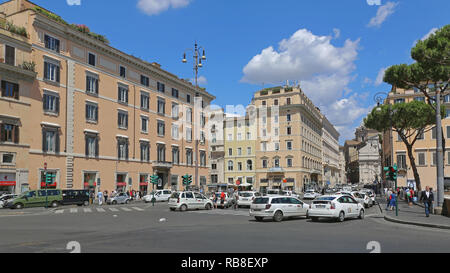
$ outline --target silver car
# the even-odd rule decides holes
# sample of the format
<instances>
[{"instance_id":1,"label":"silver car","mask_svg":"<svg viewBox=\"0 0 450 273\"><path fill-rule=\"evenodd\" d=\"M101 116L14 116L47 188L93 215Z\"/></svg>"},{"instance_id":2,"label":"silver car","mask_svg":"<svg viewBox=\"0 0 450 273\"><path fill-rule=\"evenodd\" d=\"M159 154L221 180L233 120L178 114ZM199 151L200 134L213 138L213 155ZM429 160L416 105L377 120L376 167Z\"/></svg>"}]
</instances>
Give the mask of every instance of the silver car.
<instances>
[{"instance_id":1,"label":"silver car","mask_svg":"<svg viewBox=\"0 0 450 273\"><path fill-rule=\"evenodd\" d=\"M254 199L252 204L251 204L249 213L251 217L255 217L256 221L261 221L265 218L269 217L278 222L282 221L285 217L293 217L304 216L308 218L309 205L298 199L298 198L286 196L265 196L261 197L258 197Z\"/></svg>"},{"instance_id":2,"label":"silver car","mask_svg":"<svg viewBox=\"0 0 450 273\"><path fill-rule=\"evenodd\" d=\"M108 199L107 200L107 204L114 204L112 205L121 204L127 204L131 202L131 198L125 193L122 192Z\"/></svg>"}]
</instances>

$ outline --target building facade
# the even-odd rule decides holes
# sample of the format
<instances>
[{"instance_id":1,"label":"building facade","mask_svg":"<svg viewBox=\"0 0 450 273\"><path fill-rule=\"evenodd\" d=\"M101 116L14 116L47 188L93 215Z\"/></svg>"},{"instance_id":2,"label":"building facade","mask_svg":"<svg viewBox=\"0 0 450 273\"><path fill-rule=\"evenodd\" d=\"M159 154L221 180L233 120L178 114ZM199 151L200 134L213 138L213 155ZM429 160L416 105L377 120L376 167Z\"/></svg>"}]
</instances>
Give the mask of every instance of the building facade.
<instances>
[{"instance_id":1,"label":"building facade","mask_svg":"<svg viewBox=\"0 0 450 273\"><path fill-rule=\"evenodd\" d=\"M323 130L322 131L322 149L323 177L324 183L330 187L333 187L337 184L339 184L340 169L340 165L339 138L340 135L334 127L324 115L322 115Z\"/></svg>"},{"instance_id":2,"label":"building facade","mask_svg":"<svg viewBox=\"0 0 450 273\"><path fill-rule=\"evenodd\" d=\"M381 155L380 157L381 146L379 142L379 135L373 135L369 136L362 146L358 149L359 171L359 182L364 184L368 184L377 183L381 180Z\"/></svg>"},{"instance_id":3,"label":"building facade","mask_svg":"<svg viewBox=\"0 0 450 273\"><path fill-rule=\"evenodd\" d=\"M0 150L16 153L16 168L28 173L29 189L45 188L44 177L45 171L55 176L48 188L85 188L93 191L104 190L133 190L149 191L149 175L157 174L160 178L157 188L182 189L181 176L187 173L193 175L198 187L205 186L208 176L208 142L205 136L204 124L208 121L202 110L215 98L207 92L162 69L159 64L146 62L111 47L105 40L56 18L54 14L25 0L14 0L0 4L0 10L6 14L6 19L26 29L32 52L29 58L34 62L37 75L32 83L24 84L15 107L28 108L28 115L1 106L0 115L18 115L21 124L19 128L20 134L19 147L12 148L4 140L0 144ZM21 158L26 158L26 164L21 164ZM198 164L198 177L194 170ZM44 162L47 167L44 171Z\"/></svg>"},{"instance_id":4,"label":"building facade","mask_svg":"<svg viewBox=\"0 0 450 273\"><path fill-rule=\"evenodd\" d=\"M219 109L210 111L209 115L209 119L208 128L209 132L210 166L211 166L209 171L210 177L210 182L207 187L212 191L217 190L221 187L218 185L223 185L227 183L225 177L225 153L224 130L224 119L225 115L223 109Z\"/></svg>"}]
</instances>

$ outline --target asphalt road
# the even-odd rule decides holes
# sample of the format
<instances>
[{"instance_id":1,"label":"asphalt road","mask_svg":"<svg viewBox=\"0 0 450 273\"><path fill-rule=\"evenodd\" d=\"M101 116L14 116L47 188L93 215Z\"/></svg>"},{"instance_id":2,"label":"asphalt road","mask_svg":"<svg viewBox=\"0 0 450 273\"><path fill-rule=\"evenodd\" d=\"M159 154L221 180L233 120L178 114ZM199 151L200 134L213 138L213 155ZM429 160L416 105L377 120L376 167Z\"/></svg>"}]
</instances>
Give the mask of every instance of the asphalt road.
<instances>
[{"instance_id":1,"label":"asphalt road","mask_svg":"<svg viewBox=\"0 0 450 273\"><path fill-rule=\"evenodd\" d=\"M342 223L331 221L312 222L303 218L288 220L278 223L270 221L257 222L248 216L248 208L235 211L231 209L206 211L170 212L166 203L159 203L153 208L151 204L137 203L132 205L76 207L60 207L55 210L45 211L36 209L36 213L3 216L0 211L0 252L38 253L71 252L67 248L68 243L74 241L78 242L83 253L113 252L154 253L217 253L242 252L246 253L309 252L319 253L332 252L368 253L367 244L372 241L380 242L381 252L450 252L450 231L409 226L387 222L377 216L379 209L375 207L368 209L364 220L347 220Z\"/></svg>"}]
</instances>

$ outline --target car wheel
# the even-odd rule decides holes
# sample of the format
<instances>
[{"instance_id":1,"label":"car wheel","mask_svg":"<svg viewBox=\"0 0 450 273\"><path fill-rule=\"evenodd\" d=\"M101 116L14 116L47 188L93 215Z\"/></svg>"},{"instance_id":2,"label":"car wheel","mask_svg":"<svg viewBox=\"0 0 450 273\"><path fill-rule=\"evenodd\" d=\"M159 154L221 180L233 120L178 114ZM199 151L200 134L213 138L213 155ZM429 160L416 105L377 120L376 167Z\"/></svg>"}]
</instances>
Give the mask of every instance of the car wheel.
<instances>
[{"instance_id":1,"label":"car wheel","mask_svg":"<svg viewBox=\"0 0 450 273\"><path fill-rule=\"evenodd\" d=\"M127 200L126 199L125 204L129 204L129 200Z\"/></svg>"},{"instance_id":2,"label":"car wheel","mask_svg":"<svg viewBox=\"0 0 450 273\"><path fill-rule=\"evenodd\" d=\"M14 208L17 209L22 209L23 208L23 204L19 203L15 204Z\"/></svg>"},{"instance_id":3,"label":"car wheel","mask_svg":"<svg viewBox=\"0 0 450 273\"><path fill-rule=\"evenodd\" d=\"M186 211L187 210L187 206L184 204L180 207L180 211Z\"/></svg>"},{"instance_id":4,"label":"car wheel","mask_svg":"<svg viewBox=\"0 0 450 273\"><path fill-rule=\"evenodd\" d=\"M207 209L205 210L211 210L212 208L211 204L207 203L209 204L206 204L205 208Z\"/></svg>"},{"instance_id":5,"label":"car wheel","mask_svg":"<svg viewBox=\"0 0 450 273\"><path fill-rule=\"evenodd\" d=\"M283 219L283 213L281 211L277 211L274 216L273 219L275 222L281 222Z\"/></svg>"},{"instance_id":6,"label":"car wheel","mask_svg":"<svg viewBox=\"0 0 450 273\"><path fill-rule=\"evenodd\" d=\"M345 219L345 215L343 211L342 210L339 214L339 216L337 220L340 222L343 222Z\"/></svg>"},{"instance_id":7,"label":"car wheel","mask_svg":"<svg viewBox=\"0 0 450 273\"><path fill-rule=\"evenodd\" d=\"M359 215L359 217L358 218L362 220L363 218L364 220L364 211L365 210L361 209Z\"/></svg>"},{"instance_id":8,"label":"car wheel","mask_svg":"<svg viewBox=\"0 0 450 273\"><path fill-rule=\"evenodd\" d=\"M263 221L263 217L257 216L255 216L256 221L260 222Z\"/></svg>"},{"instance_id":9,"label":"car wheel","mask_svg":"<svg viewBox=\"0 0 450 273\"><path fill-rule=\"evenodd\" d=\"M89 206L89 201L84 201L83 205L85 206Z\"/></svg>"},{"instance_id":10,"label":"car wheel","mask_svg":"<svg viewBox=\"0 0 450 273\"><path fill-rule=\"evenodd\" d=\"M115 200L113 201L112 202L113 205L117 205L117 201Z\"/></svg>"}]
</instances>

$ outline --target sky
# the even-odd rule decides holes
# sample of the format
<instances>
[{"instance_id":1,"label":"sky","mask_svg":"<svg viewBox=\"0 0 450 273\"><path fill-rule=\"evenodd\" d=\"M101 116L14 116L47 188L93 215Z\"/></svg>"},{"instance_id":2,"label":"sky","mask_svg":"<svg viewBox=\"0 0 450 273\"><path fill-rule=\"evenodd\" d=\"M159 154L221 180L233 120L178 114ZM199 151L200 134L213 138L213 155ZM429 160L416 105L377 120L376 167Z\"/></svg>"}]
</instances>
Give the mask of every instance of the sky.
<instances>
[{"instance_id":1,"label":"sky","mask_svg":"<svg viewBox=\"0 0 450 273\"><path fill-rule=\"evenodd\" d=\"M72 0L31 0L35 3L54 12L70 23L85 24L94 32L105 35L110 41L111 46L147 61L161 64L162 68L184 79L193 79L192 53L187 54L188 64L181 63L183 53L189 48L193 48L195 41L205 49L207 59L200 71L199 84L216 97L213 103L224 108L228 105L249 105L254 92L267 87L283 85L288 80L292 83L299 82L302 89L327 117L341 134L340 143L353 138L355 128L359 126L366 115L375 106L374 95L378 92L389 92L392 87L382 81L385 69L392 65L413 62L409 53L417 40L423 39L449 22L450 1L445 0L293 0Z\"/></svg>"}]
</instances>

